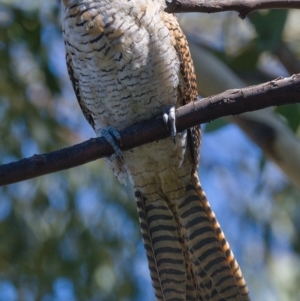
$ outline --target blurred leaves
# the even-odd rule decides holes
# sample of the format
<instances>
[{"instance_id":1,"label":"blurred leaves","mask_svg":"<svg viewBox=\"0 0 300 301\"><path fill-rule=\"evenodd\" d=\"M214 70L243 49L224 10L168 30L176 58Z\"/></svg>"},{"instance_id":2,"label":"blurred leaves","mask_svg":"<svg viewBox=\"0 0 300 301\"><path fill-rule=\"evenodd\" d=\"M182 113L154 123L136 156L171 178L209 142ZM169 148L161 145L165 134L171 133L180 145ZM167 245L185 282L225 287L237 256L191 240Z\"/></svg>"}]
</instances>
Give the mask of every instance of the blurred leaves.
<instances>
[{"instance_id":1,"label":"blurred leaves","mask_svg":"<svg viewBox=\"0 0 300 301\"><path fill-rule=\"evenodd\" d=\"M254 84L258 84L264 81L271 80L279 76L287 76L284 64L286 60L281 60L278 49L284 42L283 35L288 16L288 10L266 10L253 13L249 17L250 22L255 32L253 39L248 39L246 43L235 51L229 54L223 51L214 51L217 57L224 61L229 67L242 77L249 85ZM282 116L293 132L299 131L300 117L300 104L276 107L275 111ZM205 126L205 130L208 132L222 128L227 122L217 120ZM294 60L294 65L300 64L295 54L294 57L289 59ZM263 64L260 62L266 62ZM290 68L287 66L287 70Z\"/></svg>"},{"instance_id":2,"label":"blurred leaves","mask_svg":"<svg viewBox=\"0 0 300 301\"><path fill-rule=\"evenodd\" d=\"M261 50L259 51L268 51L275 52L282 40L282 35L285 24L287 19L288 11L286 10L269 10L265 11L259 12L251 15L250 20L252 24L253 24L257 34L257 38L254 40L255 46Z\"/></svg>"},{"instance_id":3,"label":"blurred leaves","mask_svg":"<svg viewBox=\"0 0 300 301\"><path fill-rule=\"evenodd\" d=\"M230 65L234 70L245 73L245 71L252 72L256 71L259 58L263 52L271 52L275 53L280 44L282 40L282 35L287 17L287 10L270 10L266 11L258 12L251 14L249 19L255 29L256 37L252 39L242 48L228 61Z\"/></svg>"},{"instance_id":4,"label":"blurred leaves","mask_svg":"<svg viewBox=\"0 0 300 301\"><path fill-rule=\"evenodd\" d=\"M289 126L293 132L297 133L300 123L300 108L299 104L296 104L294 105L280 106L276 108L276 112L279 114L284 117L284 119Z\"/></svg>"},{"instance_id":5,"label":"blurred leaves","mask_svg":"<svg viewBox=\"0 0 300 301\"><path fill-rule=\"evenodd\" d=\"M220 118L212 122L206 124L204 129L205 129L206 134L207 133L212 132L222 128L223 127L229 123L223 118Z\"/></svg>"},{"instance_id":6,"label":"blurred leaves","mask_svg":"<svg viewBox=\"0 0 300 301\"><path fill-rule=\"evenodd\" d=\"M136 256L136 246L141 244L135 205L127 196L132 193L130 188L113 188L118 185L112 174L102 173L103 164L99 161L83 167L0 188L0 278L1 296L6 296L5 301L20 300L141 300L136 282L137 272L132 269ZM64 99L66 73L63 44L59 22L58 7L54 2L48 11L43 11L42 7L31 10L20 9L18 5L0 4L0 64L0 129L1 133L0 154L0 162L6 162L34 154L46 152L72 144L85 138L76 133L77 123L71 123L70 118L78 113L80 123L85 123L73 94L67 93L71 100ZM59 60L63 63L63 73L56 64Z\"/></svg>"}]
</instances>

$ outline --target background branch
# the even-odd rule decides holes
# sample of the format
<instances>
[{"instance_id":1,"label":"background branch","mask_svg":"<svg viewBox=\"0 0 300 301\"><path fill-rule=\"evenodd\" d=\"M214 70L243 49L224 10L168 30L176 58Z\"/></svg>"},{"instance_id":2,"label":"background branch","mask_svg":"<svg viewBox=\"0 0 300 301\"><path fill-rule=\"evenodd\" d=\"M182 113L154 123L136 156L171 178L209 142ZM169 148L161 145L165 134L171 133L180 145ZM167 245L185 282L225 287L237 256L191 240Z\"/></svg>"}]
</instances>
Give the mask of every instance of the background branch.
<instances>
[{"instance_id":1,"label":"background branch","mask_svg":"<svg viewBox=\"0 0 300 301\"><path fill-rule=\"evenodd\" d=\"M234 123L242 129L248 137L262 149L263 153L279 167L287 176L294 185L300 189L300 141L295 134L289 127L287 123L283 121L281 117L277 115L271 107L264 109L242 114L238 116L228 116L226 120ZM220 93L226 90L236 88L243 88L248 85L243 81L226 65L215 56L189 38L189 44L193 59L196 73L198 92L201 95L206 96ZM289 56L289 65L295 68L298 64L296 58L293 62ZM294 110L298 110L295 106Z\"/></svg>"},{"instance_id":2,"label":"background branch","mask_svg":"<svg viewBox=\"0 0 300 301\"><path fill-rule=\"evenodd\" d=\"M228 90L223 93L203 99L200 101L182 107L177 110L177 121L176 125L179 132L198 124L208 122L220 117L231 115L235 115L276 105L282 105L300 102L300 73L287 78L279 78L266 83L241 89ZM80 144L46 154L38 155L15 162L0 166L0 185L4 185L17 182L61 170L84 164L97 159L111 155L113 151L109 144L102 138L98 138L89 140ZM122 150L128 150L134 147L147 143L163 139L168 137L169 133L164 124L161 117L145 123L134 125L120 132L122 139Z\"/></svg>"},{"instance_id":3,"label":"background branch","mask_svg":"<svg viewBox=\"0 0 300 301\"><path fill-rule=\"evenodd\" d=\"M193 12L211 13L229 11L235 11L239 12L239 16L243 19L247 16L246 15L254 11L264 9L292 9L290 8L298 9L300 8L300 4L299 0L291 0L287 1L283 0L282 1L276 0L235 0L229 1L217 0L166 0L167 7L166 11L170 13Z\"/></svg>"}]
</instances>

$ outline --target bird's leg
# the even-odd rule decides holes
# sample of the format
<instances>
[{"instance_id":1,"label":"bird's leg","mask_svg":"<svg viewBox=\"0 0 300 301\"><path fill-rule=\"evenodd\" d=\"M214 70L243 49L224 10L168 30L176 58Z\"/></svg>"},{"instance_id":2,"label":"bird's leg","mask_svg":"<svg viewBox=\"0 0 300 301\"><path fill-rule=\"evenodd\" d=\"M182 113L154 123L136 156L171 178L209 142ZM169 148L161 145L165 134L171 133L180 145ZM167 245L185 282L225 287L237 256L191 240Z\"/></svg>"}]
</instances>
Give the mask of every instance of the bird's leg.
<instances>
[{"instance_id":1,"label":"bird's leg","mask_svg":"<svg viewBox=\"0 0 300 301\"><path fill-rule=\"evenodd\" d=\"M170 133L173 140L176 145L176 132L177 134L176 127L176 121L175 114L176 110L174 105L168 105L163 111L163 120L169 130L170 128Z\"/></svg>"},{"instance_id":2,"label":"bird's leg","mask_svg":"<svg viewBox=\"0 0 300 301\"><path fill-rule=\"evenodd\" d=\"M122 151L116 143L114 139L115 138L122 146L121 137L118 131L114 128L110 126L106 129L102 129L100 130L100 134L112 147L116 155L122 159L123 159L123 156Z\"/></svg>"},{"instance_id":3,"label":"bird's leg","mask_svg":"<svg viewBox=\"0 0 300 301\"><path fill-rule=\"evenodd\" d=\"M115 140L119 141L120 146L121 144L122 146L121 137L118 131L113 127L109 126L108 128L103 128L98 131L96 131L98 137L100 136L104 138L112 147L114 151L114 153L110 156L104 159L106 163L111 169L121 184L126 185L127 179L127 172L125 168L124 163L123 155L122 151L117 144Z\"/></svg>"}]
</instances>

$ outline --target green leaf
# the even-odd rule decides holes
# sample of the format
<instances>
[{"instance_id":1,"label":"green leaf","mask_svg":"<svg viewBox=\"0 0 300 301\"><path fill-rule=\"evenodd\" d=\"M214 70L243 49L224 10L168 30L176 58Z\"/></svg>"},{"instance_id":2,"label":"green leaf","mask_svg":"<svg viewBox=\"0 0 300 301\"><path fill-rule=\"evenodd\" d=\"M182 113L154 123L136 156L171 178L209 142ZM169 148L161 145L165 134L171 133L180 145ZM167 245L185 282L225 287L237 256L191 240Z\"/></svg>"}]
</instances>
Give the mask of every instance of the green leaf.
<instances>
[{"instance_id":1,"label":"green leaf","mask_svg":"<svg viewBox=\"0 0 300 301\"><path fill-rule=\"evenodd\" d=\"M290 105L280 106L275 109L276 112L284 117L288 125L292 130L294 132L296 132L300 124L300 105L298 104L292 104L294 105Z\"/></svg>"},{"instance_id":2,"label":"green leaf","mask_svg":"<svg viewBox=\"0 0 300 301\"><path fill-rule=\"evenodd\" d=\"M249 71L253 71L256 69L256 65L261 53L261 51L256 47L258 46L254 43L249 43L245 48L240 51L238 55L237 55L231 60L230 65L234 70L239 71L244 71L242 72Z\"/></svg>"},{"instance_id":3,"label":"green leaf","mask_svg":"<svg viewBox=\"0 0 300 301\"><path fill-rule=\"evenodd\" d=\"M229 123L223 118L220 118L212 122L206 124L204 130L207 133L215 131L220 129Z\"/></svg>"},{"instance_id":4,"label":"green leaf","mask_svg":"<svg viewBox=\"0 0 300 301\"><path fill-rule=\"evenodd\" d=\"M279 43L281 42L281 38L285 23L287 19L287 14L288 14L287 10L270 10L256 13L251 15L250 19L256 31L258 36L256 40L257 46L261 51L270 51L274 52L278 47Z\"/></svg>"}]
</instances>

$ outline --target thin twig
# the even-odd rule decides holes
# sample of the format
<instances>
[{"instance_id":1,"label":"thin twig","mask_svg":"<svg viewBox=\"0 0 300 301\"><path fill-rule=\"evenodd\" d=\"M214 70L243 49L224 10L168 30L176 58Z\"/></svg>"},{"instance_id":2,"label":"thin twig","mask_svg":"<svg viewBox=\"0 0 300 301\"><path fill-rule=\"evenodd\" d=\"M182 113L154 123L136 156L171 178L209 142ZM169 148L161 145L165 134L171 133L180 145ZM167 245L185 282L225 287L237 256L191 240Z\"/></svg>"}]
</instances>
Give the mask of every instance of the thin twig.
<instances>
[{"instance_id":1,"label":"thin twig","mask_svg":"<svg viewBox=\"0 0 300 301\"><path fill-rule=\"evenodd\" d=\"M239 16L243 19L250 13L257 10L268 9L300 9L300 0L280 0L282 1L276 0L226 0L228 1L220 0L166 0L167 7L166 11L170 13L193 12L212 13L224 11L235 11L239 12Z\"/></svg>"}]
</instances>

